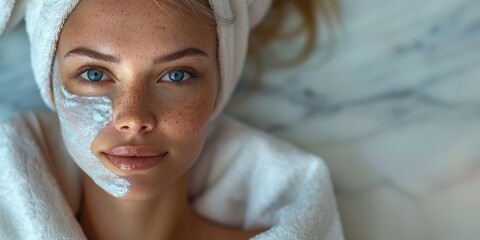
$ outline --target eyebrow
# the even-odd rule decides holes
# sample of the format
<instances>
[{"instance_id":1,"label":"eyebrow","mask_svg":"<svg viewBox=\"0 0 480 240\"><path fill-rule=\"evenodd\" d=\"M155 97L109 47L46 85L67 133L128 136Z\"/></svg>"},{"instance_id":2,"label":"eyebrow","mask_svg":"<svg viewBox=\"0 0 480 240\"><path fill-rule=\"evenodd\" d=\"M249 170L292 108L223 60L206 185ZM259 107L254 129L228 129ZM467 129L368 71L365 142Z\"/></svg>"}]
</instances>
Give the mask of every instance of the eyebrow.
<instances>
[{"instance_id":1,"label":"eyebrow","mask_svg":"<svg viewBox=\"0 0 480 240\"><path fill-rule=\"evenodd\" d=\"M64 56L65 58L72 55L81 55L100 60L115 63L120 63L120 59L114 56L106 54L101 53L91 49L84 47L79 47L70 51Z\"/></svg>"},{"instance_id":2,"label":"eyebrow","mask_svg":"<svg viewBox=\"0 0 480 240\"><path fill-rule=\"evenodd\" d=\"M208 57L207 53L199 49L195 48L185 48L185 49L169 54L163 56L159 56L154 58L153 63L156 64L173 61L184 57L195 56ZM78 47L68 52L64 57L67 57L73 55L81 55L100 60L115 63L120 63L120 58L110 55L98 52L94 50L84 47Z\"/></svg>"},{"instance_id":3,"label":"eyebrow","mask_svg":"<svg viewBox=\"0 0 480 240\"><path fill-rule=\"evenodd\" d=\"M191 56L195 56L208 57L208 54L201 50L196 48L188 48L163 56L156 57L152 63L156 64L173 61L184 57Z\"/></svg>"}]
</instances>

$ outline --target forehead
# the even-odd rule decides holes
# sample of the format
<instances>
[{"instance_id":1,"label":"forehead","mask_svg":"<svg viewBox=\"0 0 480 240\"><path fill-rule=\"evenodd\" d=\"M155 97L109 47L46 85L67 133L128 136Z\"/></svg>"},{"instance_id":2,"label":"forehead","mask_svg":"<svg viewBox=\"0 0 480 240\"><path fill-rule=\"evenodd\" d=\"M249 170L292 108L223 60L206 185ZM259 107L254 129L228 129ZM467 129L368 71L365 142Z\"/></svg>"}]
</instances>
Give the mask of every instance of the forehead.
<instances>
[{"instance_id":1,"label":"forehead","mask_svg":"<svg viewBox=\"0 0 480 240\"><path fill-rule=\"evenodd\" d=\"M152 0L81 0L74 10L68 17L61 32L60 43L66 46L90 45L98 48L121 49L126 53L130 51L146 51L159 53L171 50L166 48L181 48L195 46L207 49L214 43L216 44L216 32L213 24L200 16L182 10L166 0L160 0L156 2ZM69 41L61 41L67 39Z\"/></svg>"}]
</instances>

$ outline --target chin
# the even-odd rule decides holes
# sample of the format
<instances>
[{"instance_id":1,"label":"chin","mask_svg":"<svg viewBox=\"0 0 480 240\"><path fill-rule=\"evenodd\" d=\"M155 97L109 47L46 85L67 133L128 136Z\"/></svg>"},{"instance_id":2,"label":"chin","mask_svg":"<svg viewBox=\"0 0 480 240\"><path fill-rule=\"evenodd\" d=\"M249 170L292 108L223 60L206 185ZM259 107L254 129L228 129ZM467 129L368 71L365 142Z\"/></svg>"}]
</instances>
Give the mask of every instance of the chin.
<instances>
[{"instance_id":1,"label":"chin","mask_svg":"<svg viewBox=\"0 0 480 240\"><path fill-rule=\"evenodd\" d=\"M148 176L141 175L137 176L132 176L127 178L131 184L129 191L125 195L117 198L119 199L131 201L145 201L150 200L175 190L176 188L177 182L182 180L178 179L168 179L154 178L152 179Z\"/></svg>"},{"instance_id":2,"label":"chin","mask_svg":"<svg viewBox=\"0 0 480 240\"><path fill-rule=\"evenodd\" d=\"M159 194L154 193L146 191L131 191L125 195L120 197L116 197L117 199L129 201L147 201L153 199L159 195Z\"/></svg>"}]
</instances>

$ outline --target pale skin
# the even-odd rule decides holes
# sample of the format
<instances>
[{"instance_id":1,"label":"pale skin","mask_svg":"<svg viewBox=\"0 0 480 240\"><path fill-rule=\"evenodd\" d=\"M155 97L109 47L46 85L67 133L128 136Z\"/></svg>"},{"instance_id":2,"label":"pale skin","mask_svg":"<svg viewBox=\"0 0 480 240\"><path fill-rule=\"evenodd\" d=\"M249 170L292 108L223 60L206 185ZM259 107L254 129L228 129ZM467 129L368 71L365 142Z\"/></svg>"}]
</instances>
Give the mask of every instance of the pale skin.
<instances>
[{"instance_id":1,"label":"pale skin","mask_svg":"<svg viewBox=\"0 0 480 240\"><path fill-rule=\"evenodd\" d=\"M215 106L219 84L215 25L203 18L182 12L163 1L159 1L160 8L151 1L106 0L82 0L66 20L58 42L57 56L62 84L71 92L80 96L106 96L111 99L113 107L113 120L98 135L90 148L104 166L114 173L129 180L132 187L124 197L115 198L96 185L88 176L84 175L83 203L79 214L79 221L88 239L247 239L262 231L244 231L219 225L199 216L194 212L187 199L189 172L199 155L205 142L207 125ZM119 145L146 145L168 153L164 160L154 168L140 171L126 171L115 167L105 159L104 152ZM85 79L86 73L92 73L85 66L93 66L104 75L101 80L93 82ZM184 80L177 82L167 81L172 71L185 73Z\"/></svg>"}]
</instances>

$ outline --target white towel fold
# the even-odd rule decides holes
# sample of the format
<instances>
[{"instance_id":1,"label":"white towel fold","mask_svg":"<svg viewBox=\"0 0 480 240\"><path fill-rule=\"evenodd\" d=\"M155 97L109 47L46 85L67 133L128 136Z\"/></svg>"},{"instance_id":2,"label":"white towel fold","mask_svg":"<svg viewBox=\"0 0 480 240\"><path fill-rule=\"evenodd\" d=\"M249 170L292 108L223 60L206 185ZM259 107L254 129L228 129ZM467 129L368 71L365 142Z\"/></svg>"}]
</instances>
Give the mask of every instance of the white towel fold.
<instances>
[{"instance_id":1,"label":"white towel fold","mask_svg":"<svg viewBox=\"0 0 480 240\"><path fill-rule=\"evenodd\" d=\"M328 170L324 162L316 156L305 152L290 144L259 131L248 127L226 116L222 116L218 120L194 169L191 185L191 193L199 196L194 202L195 209L203 215L218 222L249 229L274 226L270 230L253 238L257 240L273 239L278 240L301 240L344 239Z\"/></svg>"},{"instance_id":2,"label":"white towel fold","mask_svg":"<svg viewBox=\"0 0 480 240\"><path fill-rule=\"evenodd\" d=\"M209 137L202 154L192 170L192 174L189 192L193 199L193 206L198 213L216 222L247 229L271 227L269 230L254 237L255 240L342 240L343 234L328 171L322 160L287 143L245 126L228 117L222 116L215 122L215 129ZM25 113L0 126L0 154L2 167L0 171L0 239L84 239L85 237L75 217L78 210L81 191L80 170L70 159L62 145L58 123L53 113Z\"/></svg>"},{"instance_id":3,"label":"white towel fold","mask_svg":"<svg viewBox=\"0 0 480 240\"><path fill-rule=\"evenodd\" d=\"M75 219L75 210L79 210L80 194L80 181L78 169L72 160L68 156L62 147L58 148L61 138L56 118L53 114L45 115L36 115L29 112L0 125L0 189L0 239L86 239L79 224ZM59 173L57 177L53 174L54 171ZM63 195L60 189L64 190Z\"/></svg>"}]
</instances>

